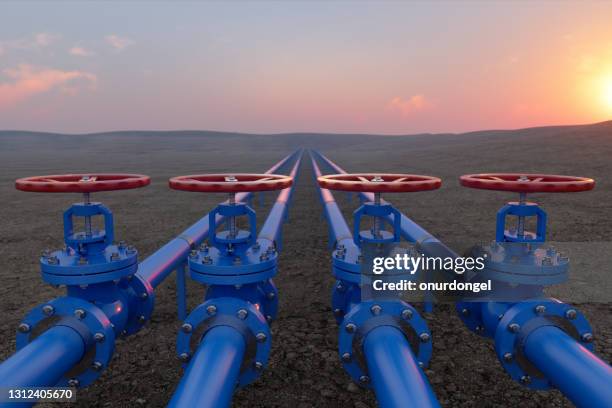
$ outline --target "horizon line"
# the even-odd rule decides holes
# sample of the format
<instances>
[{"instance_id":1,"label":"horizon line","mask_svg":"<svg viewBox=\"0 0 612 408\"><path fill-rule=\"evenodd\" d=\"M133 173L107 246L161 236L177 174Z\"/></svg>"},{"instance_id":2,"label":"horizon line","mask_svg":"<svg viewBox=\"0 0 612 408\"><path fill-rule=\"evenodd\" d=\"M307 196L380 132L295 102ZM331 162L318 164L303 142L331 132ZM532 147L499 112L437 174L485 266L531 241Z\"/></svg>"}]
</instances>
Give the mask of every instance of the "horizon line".
<instances>
[{"instance_id":1,"label":"horizon line","mask_svg":"<svg viewBox=\"0 0 612 408\"><path fill-rule=\"evenodd\" d=\"M306 131L262 133L258 132L242 132L223 130L201 129L181 129L159 130L144 129L136 130L115 130L77 133L73 132L64 133L62 132L13 129L0 130L0 134L13 132L18 133L37 133L46 135L77 136L94 136L107 135L121 133L141 133L145 132L156 133L213 133L231 135L256 136L282 136L305 135L325 135L348 136L371 136L394 137L420 136L429 135L465 135L474 133L489 132L510 132L533 129L573 127L585 127L612 124L612 119L603 121L578 124L555 125L551 124L514 128L496 128L471 130L463 132L423 132L399 134L381 133L338 132Z\"/></svg>"}]
</instances>

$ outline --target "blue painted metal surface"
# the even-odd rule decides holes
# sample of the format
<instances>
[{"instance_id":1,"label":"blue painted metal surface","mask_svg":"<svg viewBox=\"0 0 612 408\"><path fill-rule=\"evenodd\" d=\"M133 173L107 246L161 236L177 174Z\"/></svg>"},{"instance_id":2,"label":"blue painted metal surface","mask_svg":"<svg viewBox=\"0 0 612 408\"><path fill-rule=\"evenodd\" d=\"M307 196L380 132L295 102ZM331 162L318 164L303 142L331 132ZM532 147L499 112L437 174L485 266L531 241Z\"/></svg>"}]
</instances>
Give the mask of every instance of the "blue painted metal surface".
<instances>
[{"instance_id":1,"label":"blue painted metal surface","mask_svg":"<svg viewBox=\"0 0 612 408\"><path fill-rule=\"evenodd\" d=\"M154 304L154 286L158 285L176 268L184 265L191 246L203 240L208 233L208 216L202 219L148 258L137 267L137 251L124 243L114 244L114 230L112 212L98 203L91 203L87 194L84 202L73 205L64 215L66 248L60 251L44 251L41 260L42 277L48 282L67 285L67 296L58 298L37 306L20 323L17 338L17 353L0 365L0 383L7 386L36 385L47 386L62 385L85 386L91 384L109 364L113 354L116 336L136 333L150 318ZM300 152L298 151L286 157L267 172L272 173L288 165ZM98 231L91 229L91 218L98 215L104 217L105 231ZM85 217L85 231L74 231L73 217ZM15 363L19 365L19 371L25 376L22 381L35 381L29 384L15 383L22 378L14 374ZM185 299L181 277L177 276L180 301ZM276 294L273 284L265 284L266 294ZM179 313L184 313L185 305L179 302ZM270 313L276 314L276 308L270 306Z\"/></svg>"},{"instance_id":2,"label":"blue painted metal surface","mask_svg":"<svg viewBox=\"0 0 612 408\"><path fill-rule=\"evenodd\" d=\"M612 399L609 391L612 380L610 366L593 354L593 335L588 321L578 310L557 300L544 298L543 289L545 285L561 282L566 278L568 259L550 248L542 247L546 234L546 213L536 205L526 201L523 195L519 201L509 203L498 212L497 219L496 241L488 248L476 248L489 254L487 276L495 278L497 287L503 287L506 292L520 293L526 299L522 301L496 302L491 301L458 302L456 306L459 315L467 326L478 334L494 338L497 356L511 377L529 388L538 389L558 388L579 407L609 406ZM458 257L457 254L405 215L401 214L401 232L405 239L416 244L418 249L427 256ZM346 173L343 169L321 154L315 151L315 155L337 173ZM526 217L536 217L536 232L524 231ZM508 215L519 217L518 227L514 230L506 228L506 219ZM373 201L373 193L360 193L360 200Z\"/></svg>"},{"instance_id":3,"label":"blue painted metal surface","mask_svg":"<svg viewBox=\"0 0 612 408\"><path fill-rule=\"evenodd\" d=\"M420 369L416 359L403 333L399 330L390 326L380 326L370 331L365 338L363 347L371 380L380 406L384 408L417 407L436 407L440 406L427 379Z\"/></svg>"},{"instance_id":4,"label":"blue painted metal surface","mask_svg":"<svg viewBox=\"0 0 612 408\"><path fill-rule=\"evenodd\" d=\"M592 354L593 353L556 326L543 326L530 333L524 341L524 351L526 356L544 375L555 387L559 389L578 407L606 408L612 404L612 367Z\"/></svg>"},{"instance_id":5,"label":"blue painted metal surface","mask_svg":"<svg viewBox=\"0 0 612 408\"><path fill-rule=\"evenodd\" d=\"M246 350L246 343L242 333L229 326L217 326L207 332L185 372L168 406L172 408L197 407L204 408L222 408L229 407L238 378Z\"/></svg>"},{"instance_id":6,"label":"blue painted metal surface","mask_svg":"<svg viewBox=\"0 0 612 408\"><path fill-rule=\"evenodd\" d=\"M271 345L271 335L269 324L276 316L278 305L278 293L271 278L276 274L278 252L281 242L281 228L287 217L287 211L295 184L280 192L259 234L255 240L256 217L253 210L246 205L238 206L232 201L213 210L211 217L220 214L228 218L228 231L217 232L215 227L209 230L209 241L212 246L204 244L190 252L189 259L190 274L193 279L207 285L205 301L191 312L184 321L177 339L177 355L186 367L186 372L173 397L170 406L191 406L224 407L229 406L234 388L246 386L260 376L268 361ZM235 222L229 218L246 214L249 218L249 231L234 230ZM301 161L302 151L297 151L290 174L295 180ZM220 328L229 341L218 335ZM215 353L226 354L226 357L214 356ZM225 342L222 347L218 343Z\"/></svg>"},{"instance_id":7,"label":"blue painted metal surface","mask_svg":"<svg viewBox=\"0 0 612 408\"><path fill-rule=\"evenodd\" d=\"M43 333L32 341L29 346L18 351L0 365L0 387L20 388L52 386L60 382L65 373L82 359L86 350L84 340L79 332L70 327L61 324L53 327Z\"/></svg>"},{"instance_id":8,"label":"blue painted metal surface","mask_svg":"<svg viewBox=\"0 0 612 408\"><path fill-rule=\"evenodd\" d=\"M209 220L207 214L198 221L144 260L138 265L138 273L155 288L171 273L179 266L181 262L186 262L189 254L191 250L197 247L208 237L209 231ZM301 152L296 151L283 159L264 173L269 174L281 171L289 165ZM240 193L236 195L236 202L242 202L251 194L247 193ZM221 222L222 218L218 216L217 223Z\"/></svg>"},{"instance_id":9,"label":"blue painted metal surface","mask_svg":"<svg viewBox=\"0 0 612 408\"><path fill-rule=\"evenodd\" d=\"M333 273L337 280L332 292L332 306L335 318L339 325L339 355L344 368L354 381L366 388L374 387L379 404L383 407L399 407L412 406L435 407L439 405L421 368L427 366L432 354L431 336L426 323L413 307L399 299L383 295L373 299L363 299L361 286L365 280L361 270L363 242L381 244L399 242L400 228L399 222L392 223L395 231L386 235L359 231L360 218L364 213L376 217L386 217L390 214L399 221L399 212L387 204L382 205L366 203L355 212L355 233L361 236L355 240L331 192L319 186L315 179L322 174L313 155L311 161L316 184L329 227L329 241L333 246ZM416 339L415 344L410 344L408 339Z\"/></svg>"}]
</instances>

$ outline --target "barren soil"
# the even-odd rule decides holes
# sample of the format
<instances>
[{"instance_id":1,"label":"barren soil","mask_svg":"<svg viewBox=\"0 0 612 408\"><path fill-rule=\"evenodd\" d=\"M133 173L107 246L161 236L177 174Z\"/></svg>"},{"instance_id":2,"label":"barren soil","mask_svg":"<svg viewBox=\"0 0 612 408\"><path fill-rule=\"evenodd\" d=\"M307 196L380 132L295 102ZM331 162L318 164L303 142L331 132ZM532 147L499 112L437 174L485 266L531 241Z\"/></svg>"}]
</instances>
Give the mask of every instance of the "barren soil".
<instances>
[{"instance_id":1,"label":"barren soil","mask_svg":"<svg viewBox=\"0 0 612 408\"><path fill-rule=\"evenodd\" d=\"M0 132L0 258L4 262L0 274L0 360L15 352L15 330L21 318L36 305L63 293L41 282L38 265L40 250L62 246L61 212L78 197L17 192L12 181L22 176L76 172L139 172L152 176L152 186L134 191L98 193L93 198L107 204L115 214L116 236L137 246L143 259L209 211L222 197L169 190L166 181L171 176L204 172L261 172L298 147L317 148L348 171L403 172L441 176L445 185L437 192L388 196L389 201L443 241L468 245L494 237L495 211L510 198L508 194L464 189L457 185L458 175L475 172L536 172L591 176L599 182L594 191L580 194L539 195L535 197L549 213L549 239L561 241L608 241L612 230L612 122L597 125L482 132L459 135L420 135L401 137L354 135L240 135L203 132L137 132L77 136ZM355 387L341 367L337 354L337 327L329 308L332 282L326 227L313 183L309 158L305 155L284 237L277 282L280 300L279 318L273 323L273 345L269 366L258 381L234 395L234 407L375 407L374 393ZM535 392L523 388L505 374L495 356L492 342L467 331L450 305L438 305L433 315L427 317L433 336L434 351L428 376L442 405L448 407L566 407L572 404L557 391ZM93 386L79 391L77 407L165 407L182 373L174 352L177 322L174 279L169 278L156 291L157 304L152 321L138 334L118 341L112 365ZM612 302L577 305L594 326L597 353L608 362L612 356ZM192 309L201 301L204 289L190 282L188 304ZM349 203L344 194L336 195L347 216L357 203ZM269 206L256 206L262 223ZM264 199L268 205L274 197L268 193Z\"/></svg>"}]
</instances>

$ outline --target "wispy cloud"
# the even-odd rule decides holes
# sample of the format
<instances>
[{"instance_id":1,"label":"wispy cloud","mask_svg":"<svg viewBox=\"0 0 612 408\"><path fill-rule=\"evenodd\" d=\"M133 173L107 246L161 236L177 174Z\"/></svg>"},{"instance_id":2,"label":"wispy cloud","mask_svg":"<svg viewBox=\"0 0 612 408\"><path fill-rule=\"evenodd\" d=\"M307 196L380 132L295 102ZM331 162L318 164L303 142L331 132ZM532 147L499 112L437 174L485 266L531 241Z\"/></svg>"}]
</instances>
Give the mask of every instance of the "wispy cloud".
<instances>
[{"instance_id":1,"label":"wispy cloud","mask_svg":"<svg viewBox=\"0 0 612 408\"><path fill-rule=\"evenodd\" d=\"M107 35L105 38L106 42L112 47L118 51L121 51L134 44L134 41L126 37L121 37L115 34L110 34L112 35Z\"/></svg>"},{"instance_id":2,"label":"wispy cloud","mask_svg":"<svg viewBox=\"0 0 612 408\"><path fill-rule=\"evenodd\" d=\"M59 89L69 94L74 94L78 87L84 84L90 87L95 87L97 81L97 77L91 73L79 71L66 71L54 69L42 68L37 68L26 64L22 64L15 68L4 69L2 72L8 80L4 82L0 82L0 109L10 107L22 102L36 95L48 92L54 89Z\"/></svg>"},{"instance_id":3,"label":"wispy cloud","mask_svg":"<svg viewBox=\"0 0 612 408\"><path fill-rule=\"evenodd\" d=\"M415 112L423 110L432 106L430 102L426 99L424 95L418 94L414 95L407 99L397 96L390 100L386 106L387 110L399 113L403 116L407 116Z\"/></svg>"},{"instance_id":4,"label":"wispy cloud","mask_svg":"<svg viewBox=\"0 0 612 408\"><path fill-rule=\"evenodd\" d=\"M61 36L57 34L42 32L40 33L35 33L29 36L20 38L5 40L0 40L0 55L6 54L10 50L32 50L41 49L49 46L59 39Z\"/></svg>"},{"instance_id":5,"label":"wispy cloud","mask_svg":"<svg viewBox=\"0 0 612 408\"><path fill-rule=\"evenodd\" d=\"M95 53L80 46L74 46L68 50L69 54L75 56L83 57L87 57L95 55Z\"/></svg>"}]
</instances>

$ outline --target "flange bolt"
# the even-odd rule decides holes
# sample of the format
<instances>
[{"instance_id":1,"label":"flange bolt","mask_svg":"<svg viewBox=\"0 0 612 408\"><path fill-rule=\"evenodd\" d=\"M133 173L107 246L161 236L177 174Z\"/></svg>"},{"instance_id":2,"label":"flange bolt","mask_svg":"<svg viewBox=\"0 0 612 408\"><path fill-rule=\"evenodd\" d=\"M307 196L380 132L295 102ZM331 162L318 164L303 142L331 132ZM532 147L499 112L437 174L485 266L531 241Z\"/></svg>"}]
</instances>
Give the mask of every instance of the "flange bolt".
<instances>
[{"instance_id":1,"label":"flange bolt","mask_svg":"<svg viewBox=\"0 0 612 408\"><path fill-rule=\"evenodd\" d=\"M21 323L18 327L18 331L22 333L27 333L29 332L31 328L29 324L25 323Z\"/></svg>"},{"instance_id":2,"label":"flange bolt","mask_svg":"<svg viewBox=\"0 0 612 408\"><path fill-rule=\"evenodd\" d=\"M237 317L242 320L246 319L246 318L248 315L248 311L245 309L239 309L237 313Z\"/></svg>"},{"instance_id":3,"label":"flange bolt","mask_svg":"<svg viewBox=\"0 0 612 408\"><path fill-rule=\"evenodd\" d=\"M469 309L465 308L464 307L461 311L461 314L466 317L470 315L470 313Z\"/></svg>"},{"instance_id":4,"label":"flange bolt","mask_svg":"<svg viewBox=\"0 0 612 408\"><path fill-rule=\"evenodd\" d=\"M349 333L354 333L356 331L357 327L356 325L352 323L349 323L345 325L345 330Z\"/></svg>"},{"instance_id":5,"label":"flange bolt","mask_svg":"<svg viewBox=\"0 0 612 408\"><path fill-rule=\"evenodd\" d=\"M413 317L413 313L412 310L408 309L404 309L401 313L401 317L405 320L409 320Z\"/></svg>"},{"instance_id":6,"label":"flange bolt","mask_svg":"<svg viewBox=\"0 0 612 408\"><path fill-rule=\"evenodd\" d=\"M103 366L101 362L96 361L92 363L91 368L93 370L97 372L101 370Z\"/></svg>"},{"instance_id":7,"label":"flange bolt","mask_svg":"<svg viewBox=\"0 0 612 408\"><path fill-rule=\"evenodd\" d=\"M592 333L583 333L581 337L582 342L589 343L593 342L593 337Z\"/></svg>"},{"instance_id":8,"label":"flange bolt","mask_svg":"<svg viewBox=\"0 0 612 408\"><path fill-rule=\"evenodd\" d=\"M531 377L527 375L523 375L520 379L521 384L527 385L527 384L531 383Z\"/></svg>"},{"instance_id":9,"label":"flange bolt","mask_svg":"<svg viewBox=\"0 0 612 408\"><path fill-rule=\"evenodd\" d=\"M73 387L74 388L79 387L80 382L79 381L78 379L72 378L73 379L69 379L68 382L69 387Z\"/></svg>"},{"instance_id":10,"label":"flange bolt","mask_svg":"<svg viewBox=\"0 0 612 408\"><path fill-rule=\"evenodd\" d=\"M192 329L192 325L188 323L184 323L181 327L181 330L185 333L191 333L193 328Z\"/></svg>"},{"instance_id":11,"label":"flange bolt","mask_svg":"<svg viewBox=\"0 0 612 408\"><path fill-rule=\"evenodd\" d=\"M503 360L506 362L512 362L514 358L513 354L509 352L505 352L503 356Z\"/></svg>"},{"instance_id":12,"label":"flange bolt","mask_svg":"<svg viewBox=\"0 0 612 408\"><path fill-rule=\"evenodd\" d=\"M86 311L82 309L76 309L74 312L74 316L78 318L78 319L82 319L86 317Z\"/></svg>"},{"instance_id":13,"label":"flange bolt","mask_svg":"<svg viewBox=\"0 0 612 408\"><path fill-rule=\"evenodd\" d=\"M260 371L263 369L263 363L262 363L258 361L257 360L254 364L254 366L255 370Z\"/></svg>"},{"instance_id":14,"label":"flange bolt","mask_svg":"<svg viewBox=\"0 0 612 408\"><path fill-rule=\"evenodd\" d=\"M105 339L105 335L103 333L99 332L94 334L94 340L99 343L103 342Z\"/></svg>"},{"instance_id":15,"label":"flange bolt","mask_svg":"<svg viewBox=\"0 0 612 408\"><path fill-rule=\"evenodd\" d=\"M537 305L534 309L535 313L540 315L545 313L546 311L546 307L543 305Z\"/></svg>"},{"instance_id":16,"label":"flange bolt","mask_svg":"<svg viewBox=\"0 0 612 408\"><path fill-rule=\"evenodd\" d=\"M360 375L359 381L362 383L369 383L370 379L367 375L362 375L361 377Z\"/></svg>"},{"instance_id":17,"label":"flange bolt","mask_svg":"<svg viewBox=\"0 0 612 408\"><path fill-rule=\"evenodd\" d=\"M421 333L419 336L420 341L424 343L428 342L430 339L430 335L427 333Z\"/></svg>"},{"instance_id":18,"label":"flange bolt","mask_svg":"<svg viewBox=\"0 0 612 408\"><path fill-rule=\"evenodd\" d=\"M352 358L351 354L347 352L344 352L341 357L342 361L346 362L350 362Z\"/></svg>"},{"instance_id":19,"label":"flange bolt","mask_svg":"<svg viewBox=\"0 0 612 408\"><path fill-rule=\"evenodd\" d=\"M207 313L210 315L215 315L217 311L217 307L214 305L209 305L206 309Z\"/></svg>"},{"instance_id":20,"label":"flange bolt","mask_svg":"<svg viewBox=\"0 0 612 408\"><path fill-rule=\"evenodd\" d=\"M257 342L262 343L266 341L267 337L265 333L261 332L259 333L257 333L256 338Z\"/></svg>"},{"instance_id":21,"label":"flange bolt","mask_svg":"<svg viewBox=\"0 0 612 408\"><path fill-rule=\"evenodd\" d=\"M42 309L43 313L47 316L49 316L53 315L55 310L53 306L51 305L44 305Z\"/></svg>"},{"instance_id":22,"label":"flange bolt","mask_svg":"<svg viewBox=\"0 0 612 408\"><path fill-rule=\"evenodd\" d=\"M512 323L508 325L508 330L512 333L518 333L520 329L520 325L516 323Z\"/></svg>"},{"instance_id":23,"label":"flange bolt","mask_svg":"<svg viewBox=\"0 0 612 408\"><path fill-rule=\"evenodd\" d=\"M187 353L181 353L178 357L180 361L184 362L188 362L190 359L190 355Z\"/></svg>"},{"instance_id":24,"label":"flange bolt","mask_svg":"<svg viewBox=\"0 0 612 408\"><path fill-rule=\"evenodd\" d=\"M577 311L574 309L568 309L565 313L565 317L570 320L574 320L577 316Z\"/></svg>"},{"instance_id":25,"label":"flange bolt","mask_svg":"<svg viewBox=\"0 0 612 408\"><path fill-rule=\"evenodd\" d=\"M373 305L370 309L371 313L376 316L377 316L381 313L382 309L382 307L378 305Z\"/></svg>"}]
</instances>

